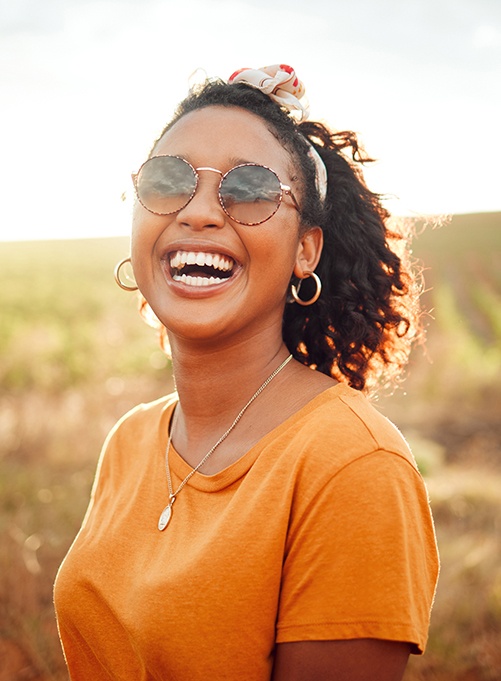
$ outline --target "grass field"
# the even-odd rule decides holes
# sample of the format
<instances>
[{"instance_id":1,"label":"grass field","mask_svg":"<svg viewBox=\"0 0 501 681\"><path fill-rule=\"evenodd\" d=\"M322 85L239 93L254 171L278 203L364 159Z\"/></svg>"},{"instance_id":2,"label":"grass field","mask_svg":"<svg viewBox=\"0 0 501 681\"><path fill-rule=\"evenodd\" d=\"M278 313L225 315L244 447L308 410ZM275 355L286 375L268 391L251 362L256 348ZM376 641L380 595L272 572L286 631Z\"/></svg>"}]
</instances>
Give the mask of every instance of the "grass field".
<instances>
[{"instance_id":1,"label":"grass field","mask_svg":"<svg viewBox=\"0 0 501 681\"><path fill-rule=\"evenodd\" d=\"M63 681L67 676L58 641L52 606L52 585L56 569L74 537L85 510L97 457L104 437L117 418L135 404L155 398L172 388L168 361L160 351L155 334L138 318L136 295L123 292L113 283L113 265L129 251L126 238L76 241L0 243L0 385L0 681ZM407 381L394 395L379 398L379 408L397 423L409 440L429 487L442 556L442 572L434 610L428 651L424 657L412 659L405 680L415 681L500 681L501 671L501 214L456 216L439 229L426 228L416 239L415 254L425 267L428 340L426 351L416 348Z\"/></svg>"}]
</instances>

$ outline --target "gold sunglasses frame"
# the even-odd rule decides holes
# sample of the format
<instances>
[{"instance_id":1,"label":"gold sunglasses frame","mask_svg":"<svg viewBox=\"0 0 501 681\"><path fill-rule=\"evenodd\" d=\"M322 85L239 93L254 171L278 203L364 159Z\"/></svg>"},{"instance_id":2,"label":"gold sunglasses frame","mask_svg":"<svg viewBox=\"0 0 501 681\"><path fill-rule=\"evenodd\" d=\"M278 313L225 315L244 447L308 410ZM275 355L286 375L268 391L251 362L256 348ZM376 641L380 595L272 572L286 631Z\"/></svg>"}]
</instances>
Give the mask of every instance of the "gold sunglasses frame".
<instances>
[{"instance_id":1,"label":"gold sunglasses frame","mask_svg":"<svg viewBox=\"0 0 501 681\"><path fill-rule=\"evenodd\" d=\"M210 167L200 167L196 168L183 157L166 154L151 157L144 162L136 173L131 174L137 199L142 206L149 212L156 215L161 216L171 215L179 212L185 208L194 197L198 188L200 178L199 171L209 171L217 173L221 176L217 191L219 203L227 216L234 222L247 226L253 226L262 224L274 216L278 211L283 200L284 195L290 196L293 202L293 206L300 215L301 210L290 186L283 184L275 171L267 166L262 164L254 163L243 163L233 167L225 173L217 169ZM279 200L275 209L272 214L262 220L255 222L244 222L233 217L227 210L224 205L221 195L221 185L225 178L233 171L239 168L250 166L264 168L272 173L278 180L281 192ZM190 167L193 172L195 179L195 186L192 193L189 198L183 206L176 210L165 213L160 213L147 207L140 198L137 183L138 176L146 164L156 158L176 158L180 160Z\"/></svg>"}]
</instances>

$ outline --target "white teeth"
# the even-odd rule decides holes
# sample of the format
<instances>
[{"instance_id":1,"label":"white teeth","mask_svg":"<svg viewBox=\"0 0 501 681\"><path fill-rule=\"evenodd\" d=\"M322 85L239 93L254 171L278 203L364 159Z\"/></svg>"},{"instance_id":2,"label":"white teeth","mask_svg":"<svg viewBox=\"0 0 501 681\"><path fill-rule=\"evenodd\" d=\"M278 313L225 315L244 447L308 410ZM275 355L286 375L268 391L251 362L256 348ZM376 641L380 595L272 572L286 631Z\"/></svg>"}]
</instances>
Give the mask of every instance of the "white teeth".
<instances>
[{"instance_id":1,"label":"white teeth","mask_svg":"<svg viewBox=\"0 0 501 681\"><path fill-rule=\"evenodd\" d=\"M202 286L202 287L221 283L228 280L222 278L214 277L206 277L192 276L184 274L175 274L173 277L174 280L180 282L189 286L197 287Z\"/></svg>"},{"instance_id":2,"label":"white teeth","mask_svg":"<svg viewBox=\"0 0 501 681\"><path fill-rule=\"evenodd\" d=\"M220 254L214 253L178 251L170 258L170 265L172 269L178 269L186 265L210 266L221 271L228 271L233 269L234 263L232 259Z\"/></svg>"}]
</instances>

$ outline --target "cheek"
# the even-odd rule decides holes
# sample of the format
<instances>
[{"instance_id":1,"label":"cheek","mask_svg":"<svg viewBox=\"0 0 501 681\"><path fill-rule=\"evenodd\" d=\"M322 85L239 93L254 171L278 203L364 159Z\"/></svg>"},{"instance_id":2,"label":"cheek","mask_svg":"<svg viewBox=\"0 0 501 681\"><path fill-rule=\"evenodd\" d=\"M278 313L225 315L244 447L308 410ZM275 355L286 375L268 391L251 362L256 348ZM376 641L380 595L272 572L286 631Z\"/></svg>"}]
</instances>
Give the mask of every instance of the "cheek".
<instances>
[{"instance_id":1,"label":"cheek","mask_svg":"<svg viewBox=\"0 0 501 681\"><path fill-rule=\"evenodd\" d=\"M133 258L135 253L151 254L155 245L166 226L166 219L148 212L137 201L133 208L132 214L131 237L131 247Z\"/></svg>"},{"instance_id":2,"label":"cheek","mask_svg":"<svg viewBox=\"0 0 501 681\"><path fill-rule=\"evenodd\" d=\"M266 301L268 305L272 297L279 304L287 294L296 263L297 245L294 239L268 238L261 241L259 254L254 253L254 257L250 257L251 280L254 293L261 302Z\"/></svg>"},{"instance_id":3,"label":"cheek","mask_svg":"<svg viewBox=\"0 0 501 681\"><path fill-rule=\"evenodd\" d=\"M149 282L152 275L152 254L158 239L163 230L163 226L158 224L159 220L138 204L134 206L132 217L131 240L131 259L136 281L141 291L145 294L149 286Z\"/></svg>"},{"instance_id":4,"label":"cheek","mask_svg":"<svg viewBox=\"0 0 501 681\"><path fill-rule=\"evenodd\" d=\"M278 270L276 273L278 277L289 269L292 271L296 258L299 241L298 230L289 223L285 223L277 225L278 229L273 229L266 231L264 227L259 239L256 239L255 252L259 249L259 257L255 261L261 267L265 269L272 268Z\"/></svg>"},{"instance_id":5,"label":"cheek","mask_svg":"<svg viewBox=\"0 0 501 681\"><path fill-rule=\"evenodd\" d=\"M139 212L135 206L133 210L131 232L131 258L134 271L136 274L136 278L142 260L141 255L144 245L143 233L144 231L143 221L138 214Z\"/></svg>"},{"instance_id":6,"label":"cheek","mask_svg":"<svg viewBox=\"0 0 501 681\"><path fill-rule=\"evenodd\" d=\"M133 207L132 214L131 233L131 237L133 241L137 241L141 239L147 223L148 221L148 217L144 208L140 205L138 201L136 200Z\"/></svg>"}]
</instances>

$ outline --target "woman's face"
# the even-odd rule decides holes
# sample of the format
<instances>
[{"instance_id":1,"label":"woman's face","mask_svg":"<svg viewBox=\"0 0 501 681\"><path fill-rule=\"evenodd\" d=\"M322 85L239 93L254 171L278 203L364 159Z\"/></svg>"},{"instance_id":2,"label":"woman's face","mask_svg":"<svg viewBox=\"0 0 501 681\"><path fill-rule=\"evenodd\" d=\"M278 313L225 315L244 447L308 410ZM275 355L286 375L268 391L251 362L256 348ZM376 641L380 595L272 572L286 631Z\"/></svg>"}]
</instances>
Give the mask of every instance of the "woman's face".
<instances>
[{"instance_id":1,"label":"woman's face","mask_svg":"<svg viewBox=\"0 0 501 681\"><path fill-rule=\"evenodd\" d=\"M197 191L191 201L179 212L164 216L152 214L136 201L134 209L131 253L135 278L142 293L157 316L167 329L172 340L177 337L206 343L215 340L219 345L226 340L253 337L274 325L280 331L285 301L291 276L301 256L303 239L299 237L300 218L290 197L285 195L276 214L262 224L250 226L239 224L225 214L218 199L219 173L201 170ZM225 173L236 165L247 162L265 165L274 170L283 184L289 184L297 197L301 190L293 177L291 158L260 118L243 109L214 106L191 112L179 120L157 143L153 155L170 155L184 157L194 168L211 167Z\"/></svg>"}]
</instances>

